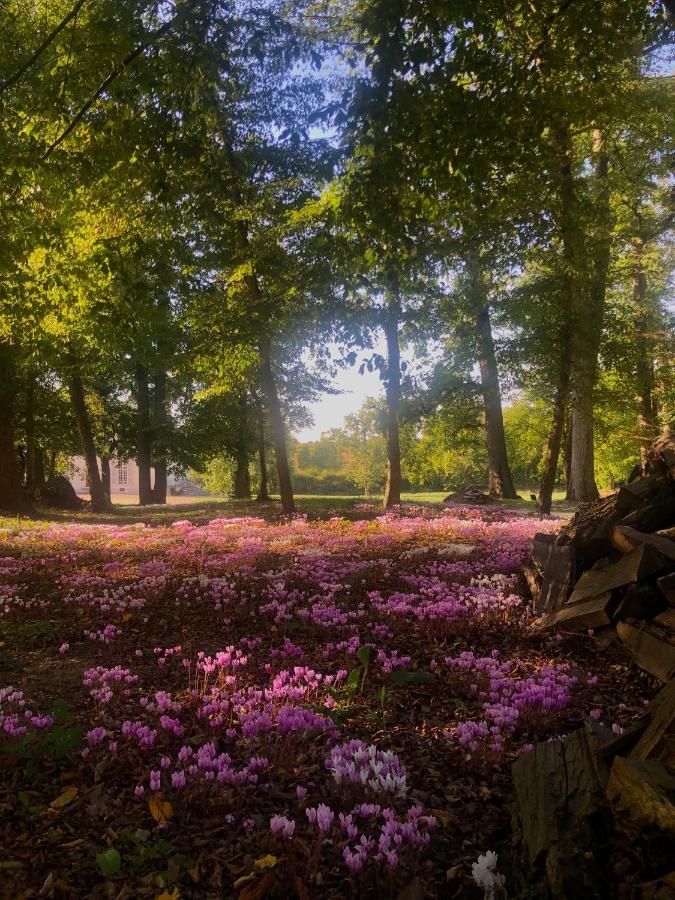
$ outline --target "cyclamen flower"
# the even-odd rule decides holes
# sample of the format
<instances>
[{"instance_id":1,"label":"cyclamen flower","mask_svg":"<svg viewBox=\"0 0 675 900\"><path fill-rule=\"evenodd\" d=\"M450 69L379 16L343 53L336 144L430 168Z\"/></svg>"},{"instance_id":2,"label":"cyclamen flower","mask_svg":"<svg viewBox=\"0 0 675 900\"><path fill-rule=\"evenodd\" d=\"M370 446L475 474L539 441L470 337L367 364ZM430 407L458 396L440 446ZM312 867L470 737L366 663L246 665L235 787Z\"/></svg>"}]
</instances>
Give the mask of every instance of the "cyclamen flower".
<instances>
[{"instance_id":1,"label":"cyclamen flower","mask_svg":"<svg viewBox=\"0 0 675 900\"><path fill-rule=\"evenodd\" d=\"M291 839L295 830L295 822L282 815L275 815L270 820L270 827L272 834L280 836L286 839Z\"/></svg>"},{"instance_id":2,"label":"cyclamen flower","mask_svg":"<svg viewBox=\"0 0 675 900\"><path fill-rule=\"evenodd\" d=\"M69 651L70 647L69 643L65 642L60 645L59 650L59 654L64 654Z\"/></svg>"},{"instance_id":3,"label":"cyclamen flower","mask_svg":"<svg viewBox=\"0 0 675 900\"><path fill-rule=\"evenodd\" d=\"M485 900L492 900L495 896L495 890L503 888L505 880L504 876L497 873L496 868L498 857L494 851L487 851L486 853L479 856L477 861L472 866L472 875L475 882L483 891Z\"/></svg>"},{"instance_id":4,"label":"cyclamen flower","mask_svg":"<svg viewBox=\"0 0 675 900\"><path fill-rule=\"evenodd\" d=\"M161 772L156 770L152 770L150 774L150 789L154 792L158 792L161 787Z\"/></svg>"}]
</instances>

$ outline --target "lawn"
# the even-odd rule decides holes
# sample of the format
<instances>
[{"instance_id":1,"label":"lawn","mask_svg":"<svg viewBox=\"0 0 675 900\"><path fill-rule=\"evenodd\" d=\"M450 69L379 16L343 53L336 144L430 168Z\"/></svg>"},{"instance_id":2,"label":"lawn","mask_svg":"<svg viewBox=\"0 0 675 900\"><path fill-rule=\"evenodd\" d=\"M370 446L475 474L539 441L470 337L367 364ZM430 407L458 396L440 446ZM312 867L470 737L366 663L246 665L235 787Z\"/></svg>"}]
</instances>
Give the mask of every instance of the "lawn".
<instances>
[{"instance_id":1,"label":"lawn","mask_svg":"<svg viewBox=\"0 0 675 900\"><path fill-rule=\"evenodd\" d=\"M493 849L509 886L517 879L517 864L511 857L510 764L536 741L567 733L589 715L618 732L640 714L655 688L647 677L630 670L617 650L600 651L591 636L533 634L519 570L533 534L556 526L499 508L412 508L386 515L358 500L339 510L334 497L303 502L304 515L284 522L267 506L201 503L148 512L128 507L94 520L0 521L0 609L4 628L0 657L0 892L3 896L190 897L385 897L482 896L471 875L477 856Z\"/></svg>"}]
</instances>

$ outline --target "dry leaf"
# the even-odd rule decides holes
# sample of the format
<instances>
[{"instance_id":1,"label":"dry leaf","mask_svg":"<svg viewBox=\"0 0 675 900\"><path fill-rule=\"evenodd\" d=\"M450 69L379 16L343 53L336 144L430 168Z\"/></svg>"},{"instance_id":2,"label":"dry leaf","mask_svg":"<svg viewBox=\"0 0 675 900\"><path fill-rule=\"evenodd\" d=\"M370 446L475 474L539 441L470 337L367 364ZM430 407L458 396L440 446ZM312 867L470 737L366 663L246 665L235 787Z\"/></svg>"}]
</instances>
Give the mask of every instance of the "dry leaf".
<instances>
[{"instance_id":1,"label":"dry leaf","mask_svg":"<svg viewBox=\"0 0 675 900\"><path fill-rule=\"evenodd\" d=\"M236 880L233 885L235 889L238 889L254 879L256 874L251 873L241 877Z\"/></svg>"},{"instance_id":2,"label":"dry leaf","mask_svg":"<svg viewBox=\"0 0 675 900\"><path fill-rule=\"evenodd\" d=\"M63 791L50 805L52 809L60 809L68 805L75 799L79 792L79 788L76 786L70 786Z\"/></svg>"},{"instance_id":3,"label":"dry leaf","mask_svg":"<svg viewBox=\"0 0 675 900\"><path fill-rule=\"evenodd\" d=\"M150 812L153 818L159 824L165 824L172 818L173 809L170 802L160 800L153 796L149 798L148 803Z\"/></svg>"},{"instance_id":4,"label":"dry leaf","mask_svg":"<svg viewBox=\"0 0 675 900\"><path fill-rule=\"evenodd\" d=\"M263 869L271 868L277 865L278 860L276 856L269 854L254 861L254 865L258 868Z\"/></svg>"}]
</instances>

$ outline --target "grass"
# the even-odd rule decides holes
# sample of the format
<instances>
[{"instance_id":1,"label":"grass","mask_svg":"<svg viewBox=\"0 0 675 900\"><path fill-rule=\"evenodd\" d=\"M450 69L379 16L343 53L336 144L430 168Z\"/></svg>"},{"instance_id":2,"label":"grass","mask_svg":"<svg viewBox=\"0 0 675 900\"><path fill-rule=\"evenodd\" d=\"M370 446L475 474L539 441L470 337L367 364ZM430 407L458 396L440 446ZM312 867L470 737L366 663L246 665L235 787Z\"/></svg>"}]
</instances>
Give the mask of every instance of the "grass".
<instances>
[{"instance_id":1,"label":"grass","mask_svg":"<svg viewBox=\"0 0 675 900\"><path fill-rule=\"evenodd\" d=\"M74 522L108 524L128 524L143 522L149 525L164 525L182 519L203 524L214 518L248 516L275 518L281 514L279 498L275 496L266 504L252 500L234 500L221 497L172 497L167 505L140 507L135 497L128 494L107 513L92 513L87 507L81 511L61 511L38 507L32 517L3 517L2 522L24 528L31 520L37 526L42 522ZM296 501L298 512L312 518L328 518L333 515L349 515L361 504L371 504L376 511L382 499L377 494L367 498L362 495L315 495L297 494ZM401 495L404 503L418 504L441 503L448 492L406 492ZM522 489L521 499L495 501L499 506L525 513L533 510L528 489ZM554 493L553 513L568 516L576 506L565 501L563 490Z\"/></svg>"}]
</instances>

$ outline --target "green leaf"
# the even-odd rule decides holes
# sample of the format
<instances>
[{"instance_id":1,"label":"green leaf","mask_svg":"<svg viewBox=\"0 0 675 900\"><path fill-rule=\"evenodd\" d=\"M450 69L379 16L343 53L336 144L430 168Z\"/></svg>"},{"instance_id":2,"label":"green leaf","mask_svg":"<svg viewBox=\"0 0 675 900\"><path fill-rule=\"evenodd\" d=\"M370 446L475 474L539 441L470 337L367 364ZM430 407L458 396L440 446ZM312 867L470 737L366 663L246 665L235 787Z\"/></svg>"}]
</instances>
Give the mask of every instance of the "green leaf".
<instances>
[{"instance_id":1,"label":"green leaf","mask_svg":"<svg viewBox=\"0 0 675 900\"><path fill-rule=\"evenodd\" d=\"M422 670L412 671L404 669L397 669L390 674L389 683L393 686L403 686L413 684L434 683L436 679L433 673Z\"/></svg>"},{"instance_id":2,"label":"green leaf","mask_svg":"<svg viewBox=\"0 0 675 900\"><path fill-rule=\"evenodd\" d=\"M356 654L357 658L366 669L368 668L372 654L372 649L368 646L360 646Z\"/></svg>"},{"instance_id":3,"label":"green leaf","mask_svg":"<svg viewBox=\"0 0 675 900\"><path fill-rule=\"evenodd\" d=\"M96 861L102 873L107 876L112 876L117 874L121 869L121 858L119 852L113 847L109 847L107 850L96 855Z\"/></svg>"},{"instance_id":4,"label":"green leaf","mask_svg":"<svg viewBox=\"0 0 675 900\"><path fill-rule=\"evenodd\" d=\"M352 692L356 692L359 687L361 678L360 671L357 667L350 672L346 684L347 689Z\"/></svg>"}]
</instances>

